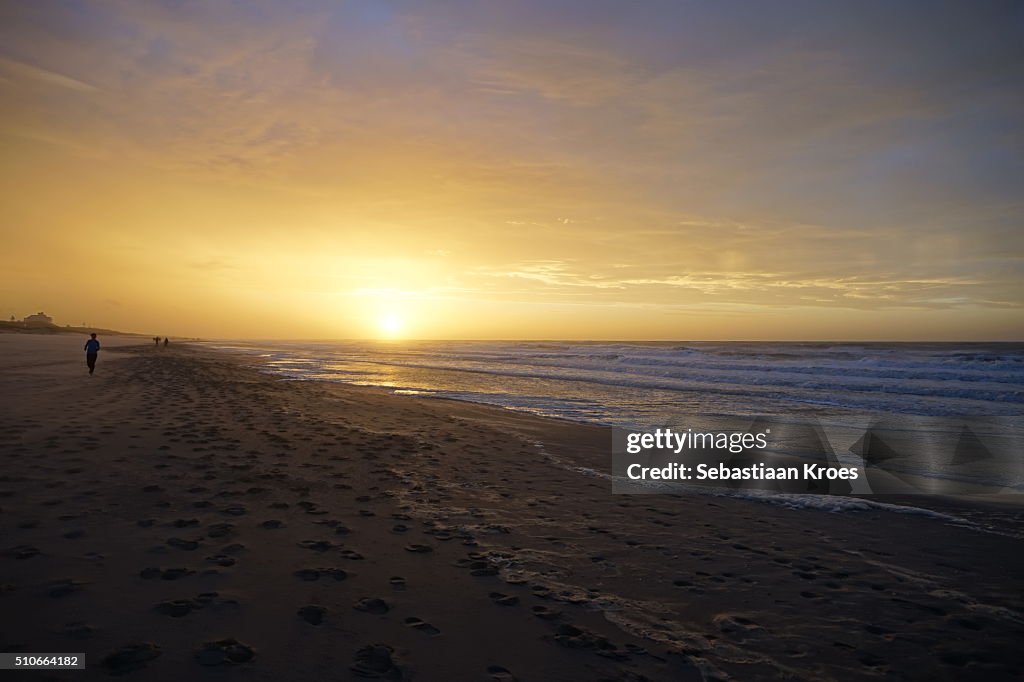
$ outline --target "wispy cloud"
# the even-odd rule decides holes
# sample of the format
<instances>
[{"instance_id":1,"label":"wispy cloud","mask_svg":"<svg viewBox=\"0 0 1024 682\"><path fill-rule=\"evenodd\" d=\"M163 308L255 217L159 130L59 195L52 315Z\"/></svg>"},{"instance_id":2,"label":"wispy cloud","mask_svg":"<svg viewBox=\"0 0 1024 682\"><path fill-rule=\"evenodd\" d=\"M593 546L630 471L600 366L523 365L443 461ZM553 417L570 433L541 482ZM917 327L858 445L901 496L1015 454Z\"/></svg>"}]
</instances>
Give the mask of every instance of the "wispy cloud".
<instances>
[{"instance_id":1,"label":"wispy cloud","mask_svg":"<svg viewBox=\"0 0 1024 682\"><path fill-rule=\"evenodd\" d=\"M98 88L86 82L69 76L4 57L0 57L0 71L15 79L22 79L39 83L46 85L84 93L97 92Z\"/></svg>"},{"instance_id":2,"label":"wispy cloud","mask_svg":"<svg viewBox=\"0 0 1024 682\"><path fill-rule=\"evenodd\" d=\"M977 304L978 300L989 300L994 305L1024 307L1024 301L1012 298L997 300L985 299L998 291L1000 286L986 280L968 277L901 278L894 273L826 277L820 274L792 272L710 271L647 277L621 276L624 269L649 272L653 269L624 264L592 265L587 272L577 264L559 261L533 261L491 268L476 268L466 274L470 277L503 278L526 281L544 289L546 295L556 299L560 296L576 297L580 288L598 290L597 299L607 302L651 301L666 304L675 302L696 303L726 302L765 305L825 305L856 308L916 307L938 309ZM662 265L655 269L671 269L671 265Z\"/></svg>"}]
</instances>

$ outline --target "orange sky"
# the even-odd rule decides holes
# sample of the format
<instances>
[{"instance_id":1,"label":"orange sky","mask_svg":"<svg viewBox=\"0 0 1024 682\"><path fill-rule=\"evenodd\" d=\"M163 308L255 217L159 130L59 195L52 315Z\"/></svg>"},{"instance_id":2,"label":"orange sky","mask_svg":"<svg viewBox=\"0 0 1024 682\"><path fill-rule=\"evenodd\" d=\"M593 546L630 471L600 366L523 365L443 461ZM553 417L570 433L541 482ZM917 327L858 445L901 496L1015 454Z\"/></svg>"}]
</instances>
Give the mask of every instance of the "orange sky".
<instances>
[{"instance_id":1,"label":"orange sky","mask_svg":"<svg viewBox=\"0 0 1024 682\"><path fill-rule=\"evenodd\" d=\"M921 22L921 6L862 3L840 11L795 3L708 4L536 3L141 3L5 3L0 11L0 211L4 261L0 281L3 318L45 310L63 324L81 323L174 336L322 338L849 339L1022 339L1022 67L1020 10L983 4L930 10Z\"/></svg>"}]
</instances>

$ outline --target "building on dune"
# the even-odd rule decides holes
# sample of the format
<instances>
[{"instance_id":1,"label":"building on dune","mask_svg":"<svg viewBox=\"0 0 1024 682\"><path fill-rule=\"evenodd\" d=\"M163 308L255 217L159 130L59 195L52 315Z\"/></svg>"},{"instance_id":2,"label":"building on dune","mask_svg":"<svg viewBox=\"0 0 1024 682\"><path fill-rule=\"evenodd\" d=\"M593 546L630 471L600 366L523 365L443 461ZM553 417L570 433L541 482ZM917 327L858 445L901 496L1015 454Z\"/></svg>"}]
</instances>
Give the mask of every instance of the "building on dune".
<instances>
[{"instance_id":1,"label":"building on dune","mask_svg":"<svg viewBox=\"0 0 1024 682\"><path fill-rule=\"evenodd\" d=\"M53 318L47 315L43 312L38 312L24 318L23 322L31 324L53 324Z\"/></svg>"}]
</instances>

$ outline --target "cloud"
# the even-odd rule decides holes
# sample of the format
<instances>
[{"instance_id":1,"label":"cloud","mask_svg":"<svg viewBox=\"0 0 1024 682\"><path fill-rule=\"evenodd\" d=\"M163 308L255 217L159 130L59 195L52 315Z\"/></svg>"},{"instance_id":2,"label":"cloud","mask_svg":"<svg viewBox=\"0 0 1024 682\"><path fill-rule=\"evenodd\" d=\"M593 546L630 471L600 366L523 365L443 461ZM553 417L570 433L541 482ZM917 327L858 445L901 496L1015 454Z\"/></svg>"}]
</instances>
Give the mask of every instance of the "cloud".
<instances>
[{"instance_id":1,"label":"cloud","mask_svg":"<svg viewBox=\"0 0 1024 682\"><path fill-rule=\"evenodd\" d=\"M0 69L12 77L18 79L23 79L40 83L46 85L84 93L99 92L98 88L86 82L58 73L4 57L0 57Z\"/></svg>"},{"instance_id":2,"label":"cloud","mask_svg":"<svg viewBox=\"0 0 1024 682\"><path fill-rule=\"evenodd\" d=\"M561 101L574 105L591 107L600 105L622 96L637 77L636 67L627 60L607 50L577 42L531 37L513 37L491 35L466 38L457 46L463 53L460 58L472 64L469 73L470 82L480 91L501 96L521 96L534 94L546 99Z\"/></svg>"},{"instance_id":3,"label":"cloud","mask_svg":"<svg viewBox=\"0 0 1024 682\"><path fill-rule=\"evenodd\" d=\"M523 289L520 294L532 293L556 300L563 295L567 300L577 297L581 288L595 290L593 297L606 303L625 303L641 301L663 304L724 303L770 305L825 305L864 309L881 309L899 307L947 309L965 305L976 305L979 300L987 300L995 306L1024 308L1024 302L1012 297L992 300L986 297L997 296L1001 287L988 280L968 277L941 277L917 278L902 276L896 273L824 275L816 272L750 271L701 271L650 276L660 270L673 270L671 265L649 266L614 263L589 267L561 261L529 261L501 267L479 267L465 274L471 278L508 278L527 282L541 289ZM623 270L643 272L645 276L623 276Z\"/></svg>"},{"instance_id":4,"label":"cloud","mask_svg":"<svg viewBox=\"0 0 1024 682\"><path fill-rule=\"evenodd\" d=\"M531 261L517 264L510 269L495 269L484 267L475 269L472 274L491 277L509 278L527 280L560 287L617 288L621 288L618 283L604 281L598 276L586 276L575 273L570 270L569 264L558 261Z\"/></svg>"}]
</instances>

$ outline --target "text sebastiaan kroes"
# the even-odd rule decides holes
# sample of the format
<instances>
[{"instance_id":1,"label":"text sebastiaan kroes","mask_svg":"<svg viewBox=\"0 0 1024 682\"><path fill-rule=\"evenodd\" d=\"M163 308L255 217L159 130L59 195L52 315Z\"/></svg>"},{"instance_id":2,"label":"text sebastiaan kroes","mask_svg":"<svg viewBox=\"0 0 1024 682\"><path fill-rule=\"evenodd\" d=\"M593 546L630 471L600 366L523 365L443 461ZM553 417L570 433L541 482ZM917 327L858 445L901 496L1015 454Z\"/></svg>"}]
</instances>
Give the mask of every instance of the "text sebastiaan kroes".
<instances>
[{"instance_id":1,"label":"text sebastiaan kroes","mask_svg":"<svg viewBox=\"0 0 1024 682\"><path fill-rule=\"evenodd\" d=\"M640 463L631 463L626 468L626 476L632 480L695 480L699 481L780 480L804 480L809 481L838 480L856 480L860 476L857 467L833 467L811 462L796 466L773 466L760 462L748 463L738 466L722 461L710 463L704 462L693 464L673 461L654 466L646 466ZM630 432L626 438L626 453L634 455L649 451L682 455L695 451L707 452L716 450L733 455L767 449L770 429L760 433L714 432L675 431L665 428L650 432Z\"/></svg>"}]
</instances>

